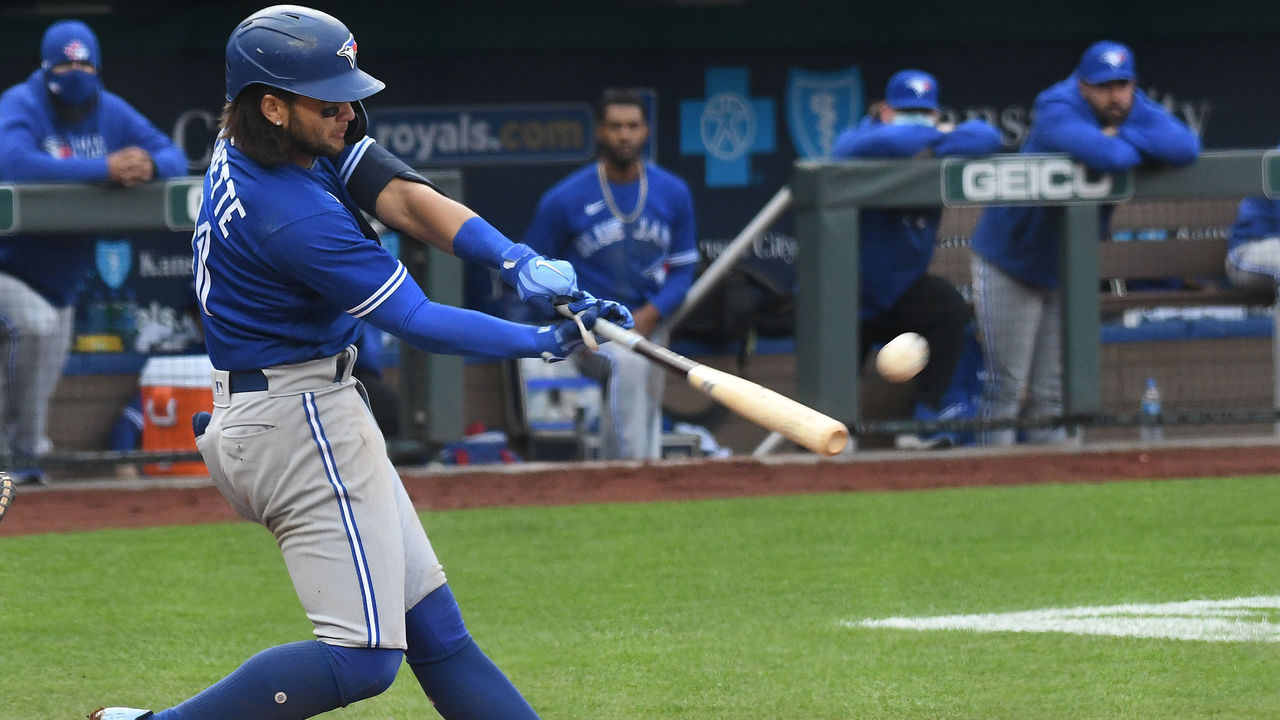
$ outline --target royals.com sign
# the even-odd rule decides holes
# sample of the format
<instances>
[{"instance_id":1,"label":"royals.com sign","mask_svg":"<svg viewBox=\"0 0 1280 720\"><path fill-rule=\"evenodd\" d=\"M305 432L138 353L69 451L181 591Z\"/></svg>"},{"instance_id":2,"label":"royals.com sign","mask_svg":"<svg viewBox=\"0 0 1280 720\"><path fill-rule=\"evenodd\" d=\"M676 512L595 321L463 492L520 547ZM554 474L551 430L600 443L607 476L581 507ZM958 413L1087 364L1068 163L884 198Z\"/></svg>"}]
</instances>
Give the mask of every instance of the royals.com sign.
<instances>
[{"instance_id":1,"label":"royals.com sign","mask_svg":"<svg viewBox=\"0 0 1280 720\"><path fill-rule=\"evenodd\" d=\"M944 204L950 206L981 204L1061 204L1127 201L1133 194L1132 171L1110 174L1096 173L1064 156L1017 155L974 159L947 158L942 165L942 192Z\"/></svg>"},{"instance_id":2,"label":"royals.com sign","mask_svg":"<svg viewBox=\"0 0 1280 720\"><path fill-rule=\"evenodd\" d=\"M548 162L585 162L593 155L594 123L592 108L586 103L542 103L532 104L379 108L370 112L368 135L412 166L461 166L483 164L522 164Z\"/></svg>"}]
</instances>

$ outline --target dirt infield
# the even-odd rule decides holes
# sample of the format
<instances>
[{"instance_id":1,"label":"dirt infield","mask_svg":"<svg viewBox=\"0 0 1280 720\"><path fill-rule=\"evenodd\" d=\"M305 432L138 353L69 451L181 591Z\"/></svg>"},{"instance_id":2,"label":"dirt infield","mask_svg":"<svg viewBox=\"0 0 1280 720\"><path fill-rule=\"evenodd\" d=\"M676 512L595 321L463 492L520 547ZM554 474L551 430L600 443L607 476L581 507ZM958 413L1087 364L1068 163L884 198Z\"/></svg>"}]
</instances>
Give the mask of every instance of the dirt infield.
<instances>
[{"instance_id":1,"label":"dirt infield","mask_svg":"<svg viewBox=\"0 0 1280 720\"><path fill-rule=\"evenodd\" d=\"M864 453L834 462L801 455L651 463L611 463L533 464L435 469L402 468L405 485L419 509L451 509L496 506L659 501L847 491L918 490L945 487L1063 482L1098 482L1131 479L1280 474L1280 444L1243 445L1223 443L1190 447L1074 449L1051 453L1020 448L999 453L959 450L924 454ZM206 479L195 478L180 482L103 480L55 483L47 487L21 487L0 528L0 537L36 533L234 521L238 519Z\"/></svg>"}]
</instances>

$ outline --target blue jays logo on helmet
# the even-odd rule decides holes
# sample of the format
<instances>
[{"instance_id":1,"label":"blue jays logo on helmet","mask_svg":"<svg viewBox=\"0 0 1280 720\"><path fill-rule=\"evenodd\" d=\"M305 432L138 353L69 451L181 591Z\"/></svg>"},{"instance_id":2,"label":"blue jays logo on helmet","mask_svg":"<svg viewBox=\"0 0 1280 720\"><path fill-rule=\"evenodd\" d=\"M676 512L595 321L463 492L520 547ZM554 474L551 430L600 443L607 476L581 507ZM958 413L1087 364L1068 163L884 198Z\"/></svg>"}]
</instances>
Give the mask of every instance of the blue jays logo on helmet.
<instances>
[{"instance_id":1,"label":"blue jays logo on helmet","mask_svg":"<svg viewBox=\"0 0 1280 720\"><path fill-rule=\"evenodd\" d=\"M350 63L350 67L354 69L356 65L357 44L354 39L353 35L349 34L346 41L337 52L336 54L347 59Z\"/></svg>"},{"instance_id":2,"label":"blue jays logo on helmet","mask_svg":"<svg viewBox=\"0 0 1280 720\"><path fill-rule=\"evenodd\" d=\"M929 91L932 86L929 80L922 78L914 78L907 83L907 86L919 97L924 97Z\"/></svg>"},{"instance_id":3,"label":"blue jays logo on helmet","mask_svg":"<svg viewBox=\"0 0 1280 720\"><path fill-rule=\"evenodd\" d=\"M337 19L318 10L294 5L280 5L267 8L252 15L239 24L229 38L226 50L226 100L231 101L246 87L252 84L262 84L326 102L355 102L380 91L386 85L356 67L357 46L352 33Z\"/></svg>"}]
</instances>

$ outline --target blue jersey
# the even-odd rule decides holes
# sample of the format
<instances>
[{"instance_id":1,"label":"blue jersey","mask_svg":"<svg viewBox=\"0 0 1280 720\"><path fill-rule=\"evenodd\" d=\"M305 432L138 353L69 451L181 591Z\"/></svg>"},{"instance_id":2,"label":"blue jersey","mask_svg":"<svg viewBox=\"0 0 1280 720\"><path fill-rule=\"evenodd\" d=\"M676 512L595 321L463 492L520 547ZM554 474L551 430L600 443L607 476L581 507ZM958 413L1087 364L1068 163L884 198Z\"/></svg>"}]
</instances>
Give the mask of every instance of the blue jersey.
<instances>
[{"instance_id":1,"label":"blue jersey","mask_svg":"<svg viewBox=\"0 0 1280 720\"><path fill-rule=\"evenodd\" d=\"M941 210L931 209L906 211L868 209L859 214L860 242L860 317L864 319L876 316L893 307L905 292L924 275L933 256ZM932 126L909 124L887 124L869 116L857 125L842 132L835 141L832 152L833 158L877 158L912 157L927 149L935 156L960 155L983 155L996 152L1000 146L999 132L987 122L973 120L960 124L950 132L943 132Z\"/></svg>"},{"instance_id":2,"label":"blue jersey","mask_svg":"<svg viewBox=\"0 0 1280 720\"><path fill-rule=\"evenodd\" d=\"M44 84L41 71L36 71L24 83L11 87L0 96L0 180L7 182L107 182L107 154L133 145L149 152L156 167L157 178L181 175L187 170L184 153L123 99L105 90L99 92L96 107L80 120L64 123L58 116ZM0 245L0 270L20 278L53 304L61 307L73 304L81 284L92 268L94 237L90 235L68 235L50 239L46 237L8 237Z\"/></svg>"},{"instance_id":3,"label":"blue jersey","mask_svg":"<svg viewBox=\"0 0 1280 720\"><path fill-rule=\"evenodd\" d=\"M650 163L645 166L648 190L636 219L625 223L609 208L595 163L574 172L543 194L524 240L538 253L570 261L577 273L579 287L596 296L620 301L633 310L649 302L665 317L681 303L692 281L698 258L692 197L684 180ZM634 214L640 200L640 181L623 184L608 183L615 209L625 215Z\"/></svg>"},{"instance_id":4,"label":"blue jersey","mask_svg":"<svg viewBox=\"0 0 1280 720\"><path fill-rule=\"evenodd\" d=\"M403 267L375 241L365 236L349 206L354 205L331 159L318 158L310 169L288 163L268 168L255 163L225 139L217 140L206 177L194 239L196 291L202 307L209 355L215 368L236 371L288 364L333 355L355 342L360 330L357 319L343 310L360 306L380 287L403 274Z\"/></svg>"},{"instance_id":5,"label":"blue jersey","mask_svg":"<svg viewBox=\"0 0 1280 720\"><path fill-rule=\"evenodd\" d=\"M1041 93L1034 103L1034 121L1021 151L1025 153L1065 153L1094 170L1104 172L1124 171L1146 161L1178 166L1192 163L1200 151L1199 141L1192 131L1139 89L1135 89L1133 108L1114 137L1104 134L1099 121L1079 91L1077 77L1073 75ZM984 211L975 230L973 241L974 251L1004 271L1030 284L1053 289L1058 285L1058 259L1063 217L1062 207L993 206ZM1101 214L1100 236L1106 235L1113 206L1103 206Z\"/></svg>"},{"instance_id":6,"label":"blue jersey","mask_svg":"<svg viewBox=\"0 0 1280 720\"><path fill-rule=\"evenodd\" d=\"M363 224L360 208L372 210L379 192L394 176L411 177L413 172L366 137L332 159L318 157L308 169L291 163L270 167L259 165L222 137L215 143L193 239L193 269L210 359L217 370L241 371L296 363L333 355L358 341L361 319L426 351L496 357L533 357L560 349L552 332L429 301L398 260L382 247L373 231Z\"/></svg>"}]
</instances>

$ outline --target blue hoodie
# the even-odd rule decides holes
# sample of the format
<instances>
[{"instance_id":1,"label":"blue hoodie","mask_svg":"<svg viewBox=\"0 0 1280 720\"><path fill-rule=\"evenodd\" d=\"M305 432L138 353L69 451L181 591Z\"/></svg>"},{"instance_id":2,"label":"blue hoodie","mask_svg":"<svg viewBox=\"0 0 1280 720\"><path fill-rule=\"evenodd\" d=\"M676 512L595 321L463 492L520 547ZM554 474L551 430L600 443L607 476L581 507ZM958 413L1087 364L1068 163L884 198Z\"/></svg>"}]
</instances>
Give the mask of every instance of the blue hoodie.
<instances>
[{"instance_id":1,"label":"blue hoodie","mask_svg":"<svg viewBox=\"0 0 1280 720\"><path fill-rule=\"evenodd\" d=\"M1135 87L1133 108L1114 137L1104 134L1100 122L1078 89L1078 76L1074 74L1043 91L1034 102L1034 121L1021 153L1065 153L1092 169L1101 172L1123 171L1148 161L1177 166L1187 165L1194 161L1200 150L1200 143L1193 131ZM1063 217L1063 207L991 206L983 212L974 233L973 251L1009 274L1027 283L1047 289L1057 288L1059 280L1058 259ZM1103 206L1101 214L1100 238L1106 235L1113 206Z\"/></svg>"},{"instance_id":2,"label":"blue hoodie","mask_svg":"<svg viewBox=\"0 0 1280 720\"><path fill-rule=\"evenodd\" d=\"M96 105L82 120L66 124L60 122L41 73L38 69L23 83L11 87L0 96L0 182L107 182L107 154L131 146L141 147L151 155L158 179L186 173L185 154L123 99L105 90L98 91ZM93 235L68 235L55 237L12 237L0 242L0 270L20 278L56 306L64 307L74 303L79 287L93 265Z\"/></svg>"},{"instance_id":3,"label":"blue hoodie","mask_svg":"<svg viewBox=\"0 0 1280 720\"><path fill-rule=\"evenodd\" d=\"M906 210L869 209L860 213L860 319L874 317L890 309L925 272L933 256L941 211L937 208ZM960 155L986 155L997 151L1001 145L998 131L988 123L978 120L965 121L950 132L943 132L932 126L911 124L886 124L869 115L857 125L842 132L833 145L832 158L877 158L912 157L927 149L935 156Z\"/></svg>"},{"instance_id":4,"label":"blue hoodie","mask_svg":"<svg viewBox=\"0 0 1280 720\"><path fill-rule=\"evenodd\" d=\"M1229 250L1233 251L1241 246L1253 241L1280 235L1280 200L1259 196L1251 196L1243 199L1239 206L1236 220L1232 227L1229 238Z\"/></svg>"}]
</instances>

